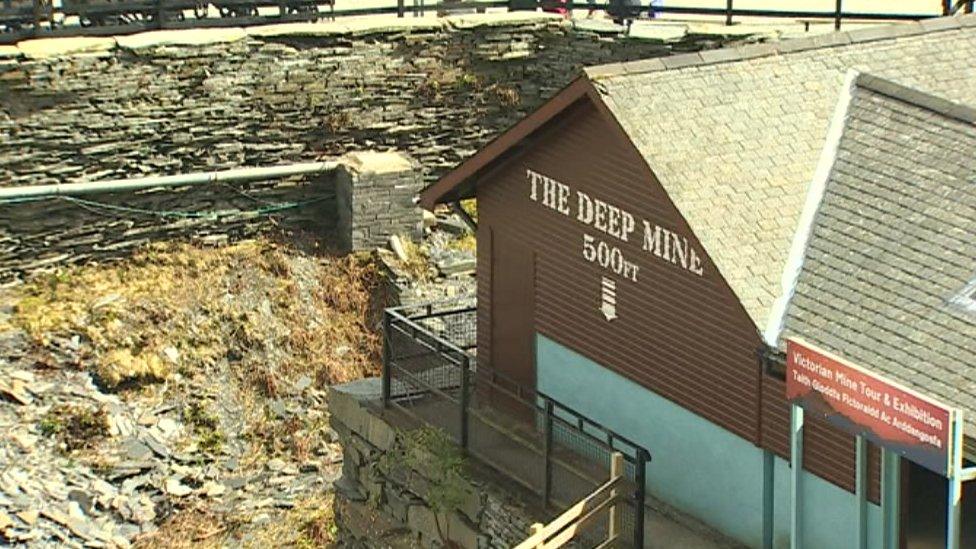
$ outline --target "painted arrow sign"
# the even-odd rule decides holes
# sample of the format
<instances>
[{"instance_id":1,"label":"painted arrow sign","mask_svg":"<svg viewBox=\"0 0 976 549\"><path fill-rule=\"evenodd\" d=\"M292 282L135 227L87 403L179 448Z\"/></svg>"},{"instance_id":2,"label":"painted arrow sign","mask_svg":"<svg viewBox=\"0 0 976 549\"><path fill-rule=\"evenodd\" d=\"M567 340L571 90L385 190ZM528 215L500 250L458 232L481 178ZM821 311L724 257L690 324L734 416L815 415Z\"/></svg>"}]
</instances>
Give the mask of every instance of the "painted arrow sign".
<instances>
[{"instance_id":1,"label":"painted arrow sign","mask_svg":"<svg viewBox=\"0 0 976 549\"><path fill-rule=\"evenodd\" d=\"M602 277L601 311L607 321L611 321L617 318L616 309L616 285L613 279L606 277Z\"/></svg>"}]
</instances>

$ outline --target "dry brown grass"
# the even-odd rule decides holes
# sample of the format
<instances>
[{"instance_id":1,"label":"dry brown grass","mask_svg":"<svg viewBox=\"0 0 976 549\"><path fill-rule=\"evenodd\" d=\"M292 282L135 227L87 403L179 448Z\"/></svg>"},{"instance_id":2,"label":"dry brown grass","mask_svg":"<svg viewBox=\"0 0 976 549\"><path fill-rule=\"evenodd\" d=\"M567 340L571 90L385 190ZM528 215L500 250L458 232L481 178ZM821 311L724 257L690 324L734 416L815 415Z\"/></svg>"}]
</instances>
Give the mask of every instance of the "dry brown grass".
<instances>
[{"instance_id":1,"label":"dry brown grass","mask_svg":"<svg viewBox=\"0 0 976 549\"><path fill-rule=\"evenodd\" d=\"M251 516L234 516L214 512L204 507L198 507L180 511L163 522L157 531L136 539L135 549L163 548L168 549L206 549L224 547L241 547L251 549L262 549L274 547L284 547L300 549L329 548L336 546L336 529L333 495L327 494L309 497L298 501L294 507L273 517L262 525L250 525Z\"/></svg>"},{"instance_id":2,"label":"dry brown grass","mask_svg":"<svg viewBox=\"0 0 976 549\"><path fill-rule=\"evenodd\" d=\"M412 279L422 281L431 279L436 276L436 272L431 265L428 253L422 246L414 242L407 236L400 236L400 242L406 259L399 259L398 263L401 270Z\"/></svg>"},{"instance_id":3,"label":"dry brown grass","mask_svg":"<svg viewBox=\"0 0 976 549\"><path fill-rule=\"evenodd\" d=\"M299 549L327 548L336 547L336 529L334 510L334 499L332 494L313 497L300 501L279 520L274 520L262 528L241 539L241 546L250 549L261 549L269 547L293 547Z\"/></svg>"},{"instance_id":4,"label":"dry brown grass","mask_svg":"<svg viewBox=\"0 0 976 549\"><path fill-rule=\"evenodd\" d=\"M159 548L176 549L214 549L226 546L233 531L242 524L239 520L225 514L216 513L204 507L196 507L177 512L162 523L156 531L138 537L133 545L134 548L143 549Z\"/></svg>"}]
</instances>

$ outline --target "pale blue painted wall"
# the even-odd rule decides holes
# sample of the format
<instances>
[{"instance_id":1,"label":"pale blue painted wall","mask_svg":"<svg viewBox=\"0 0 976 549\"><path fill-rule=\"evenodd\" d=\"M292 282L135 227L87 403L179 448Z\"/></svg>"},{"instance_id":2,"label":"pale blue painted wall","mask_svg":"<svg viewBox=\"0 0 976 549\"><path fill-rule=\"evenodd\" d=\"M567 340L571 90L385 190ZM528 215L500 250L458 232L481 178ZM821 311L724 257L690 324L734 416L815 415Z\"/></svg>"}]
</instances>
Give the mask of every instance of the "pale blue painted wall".
<instances>
[{"instance_id":1,"label":"pale blue painted wall","mask_svg":"<svg viewBox=\"0 0 976 549\"><path fill-rule=\"evenodd\" d=\"M802 479L803 503L803 546L812 549L857 547L856 499L852 494L812 474L805 472ZM788 462L777 457L774 461L774 493L775 507L774 522L775 526L774 545L775 549L785 549L789 547L789 532L791 481L791 469ZM882 549L882 519L880 506L868 503L868 548Z\"/></svg>"},{"instance_id":2,"label":"pale blue painted wall","mask_svg":"<svg viewBox=\"0 0 976 549\"><path fill-rule=\"evenodd\" d=\"M684 512L700 519L727 535L752 547L762 547L762 517L763 451L754 445L540 334L536 339L537 380L540 391L647 447L654 457L648 469L648 488L654 496ZM849 547L856 539L856 500L853 495L813 475L804 474L806 546L811 549ZM789 547L790 470L787 462L776 457L774 468L775 513L774 517L775 547ZM870 548L880 547L880 508L870 505Z\"/></svg>"}]
</instances>

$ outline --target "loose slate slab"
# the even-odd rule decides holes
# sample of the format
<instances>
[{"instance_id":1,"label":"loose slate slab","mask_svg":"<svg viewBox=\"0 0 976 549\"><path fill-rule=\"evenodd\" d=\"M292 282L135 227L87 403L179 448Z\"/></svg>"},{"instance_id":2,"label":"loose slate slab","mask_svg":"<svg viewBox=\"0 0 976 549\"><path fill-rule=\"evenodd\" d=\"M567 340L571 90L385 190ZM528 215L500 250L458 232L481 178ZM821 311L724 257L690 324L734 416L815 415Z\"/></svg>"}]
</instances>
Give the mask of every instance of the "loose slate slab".
<instances>
[{"instance_id":1,"label":"loose slate slab","mask_svg":"<svg viewBox=\"0 0 976 549\"><path fill-rule=\"evenodd\" d=\"M33 59L38 59L104 52L110 51L116 47L116 39L109 37L72 37L70 38L46 38L26 40L18 43L17 48L23 56Z\"/></svg>"},{"instance_id":2,"label":"loose slate slab","mask_svg":"<svg viewBox=\"0 0 976 549\"><path fill-rule=\"evenodd\" d=\"M216 28L154 31L146 32L125 36L116 37L117 44L120 48L132 50L162 46L194 46L234 42L247 38L247 33L242 27L229 27L227 28Z\"/></svg>"}]
</instances>

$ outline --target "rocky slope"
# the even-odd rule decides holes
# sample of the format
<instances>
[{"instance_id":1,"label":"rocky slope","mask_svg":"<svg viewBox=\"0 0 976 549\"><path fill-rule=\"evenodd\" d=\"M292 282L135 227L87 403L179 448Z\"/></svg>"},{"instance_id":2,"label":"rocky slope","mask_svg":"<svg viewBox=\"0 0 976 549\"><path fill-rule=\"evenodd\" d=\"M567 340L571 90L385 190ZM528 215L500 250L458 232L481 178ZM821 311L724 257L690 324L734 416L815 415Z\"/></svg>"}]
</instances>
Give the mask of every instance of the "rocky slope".
<instances>
[{"instance_id":1,"label":"rocky slope","mask_svg":"<svg viewBox=\"0 0 976 549\"><path fill-rule=\"evenodd\" d=\"M38 546L266 546L272 539L275 545L320 546L332 541L330 485L339 475L341 452L329 427L323 389L329 384L376 372L380 346L375 323L381 299L379 277L372 262L364 257L315 257L262 240L213 249L190 246L154 246L119 264L79 268L37 277L28 283L4 290L0 298L0 473L0 542Z\"/></svg>"}]
</instances>

